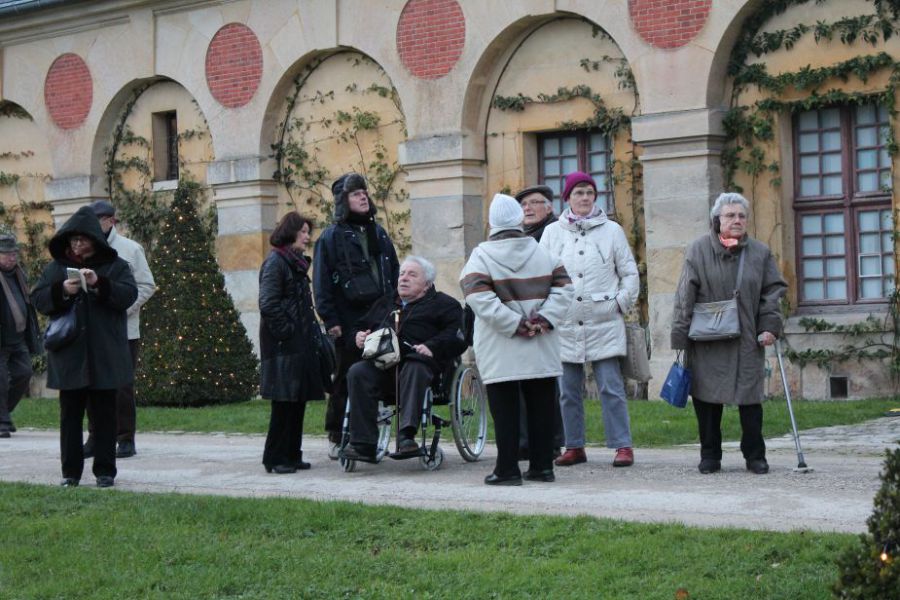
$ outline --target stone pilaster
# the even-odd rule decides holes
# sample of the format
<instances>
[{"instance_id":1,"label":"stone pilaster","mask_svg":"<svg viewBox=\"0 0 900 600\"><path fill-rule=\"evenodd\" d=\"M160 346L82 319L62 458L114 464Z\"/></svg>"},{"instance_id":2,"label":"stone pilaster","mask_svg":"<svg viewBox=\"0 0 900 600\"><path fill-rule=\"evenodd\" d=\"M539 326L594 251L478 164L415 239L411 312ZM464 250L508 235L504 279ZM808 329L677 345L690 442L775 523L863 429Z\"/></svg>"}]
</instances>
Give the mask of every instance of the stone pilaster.
<instances>
[{"instance_id":1,"label":"stone pilaster","mask_svg":"<svg viewBox=\"0 0 900 600\"><path fill-rule=\"evenodd\" d=\"M209 166L208 181L212 187L217 210L218 224L218 236L216 240L217 259L225 278L226 287L231 296L258 355L258 331L260 319L258 305L258 276L259 268L269 249L268 238L276 223L278 210L277 203L277 184L272 180L259 178L260 160L253 158L229 161L219 161Z\"/></svg>"},{"instance_id":2,"label":"stone pilaster","mask_svg":"<svg viewBox=\"0 0 900 600\"><path fill-rule=\"evenodd\" d=\"M400 160L406 170L411 206L411 223L413 254L424 256L435 264L437 271L436 288L460 299L459 275L471 250L484 238L483 205L484 160L464 157L474 155L470 148L466 148L466 136L456 135L411 139L400 147Z\"/></svg>"},{"instance_id":3,"label":"stone pilaster","mask_svg":"<svg viewBox=\"0 0 900 600\"><path fill-rule=\"evenodd\" d=\"M81 207L97 200L109 200L108 195L97 191L97 182L94 176L85 175L56 179L51 179L45 183L45 196L47 200L53 207L53 214L54 225L57 230L66 221Z\"/></svg>"},{"instance_id":4,"label":"stone pilaster","mask_svg":"<svg viewBox=\"0 0 900 600\"><path fill-rule=\"evenodd\" d=\"M708 231L709 211L713 201L722 191L721 151L724 140L722 125L723 110L698 109L645 115L634 119L632 136L643 148L644 205L647 247L647 270L651 343L652 349L651 367L653 376L649 388L649 398L658 398L660 389L674 356L670 346L670 330L673 311L674 294L682 267L684 249L692 240Z\"/></svg>"}]
</instances>

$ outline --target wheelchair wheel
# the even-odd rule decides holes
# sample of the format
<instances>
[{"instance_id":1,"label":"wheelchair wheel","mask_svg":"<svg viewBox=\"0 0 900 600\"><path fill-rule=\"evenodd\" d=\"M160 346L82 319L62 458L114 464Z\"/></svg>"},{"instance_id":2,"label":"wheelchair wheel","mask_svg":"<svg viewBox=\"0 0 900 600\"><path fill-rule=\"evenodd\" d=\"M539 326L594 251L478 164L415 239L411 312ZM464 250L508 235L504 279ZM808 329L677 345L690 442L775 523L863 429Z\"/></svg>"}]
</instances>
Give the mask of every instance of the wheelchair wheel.
<instances>
[{"instance_id":1,"label":"wheelchair wheel","mask_svg":"<svg viewBox=\"0 0 900 600\"><path fill-rule=\"evenodd\" d=\"M343 472L347 472L347 473L355 471L357 460L349 459L341 457L339 461L340 466Z\"/></svg>"},{"instance_id":2,"label":"wheelchair wheel","mask_svg":"<svg viewBox=\"0 0 900 600\"><path fill-rule=\"evenodd\" d=\"M428 471L434 471L440 468L444 459L444 454L442 449L438 447L435 453L434 459L430 460L427 456L421 456L419 460L422 467Z\"/></svg>"},{"instance_id":3,"label":"wheelchair wheel","mask_svg":"<svg viewBox=\"0 0 900 600\"><path fill-rule=\"evenodd\" d=\"M451 412L451 422L455 442L459 452L463 459L469 462L477 461L484 448L487 432L487 404L486 391L475 366L462 364L457 370L454 379Z\"/></svg>"}]
</instances>

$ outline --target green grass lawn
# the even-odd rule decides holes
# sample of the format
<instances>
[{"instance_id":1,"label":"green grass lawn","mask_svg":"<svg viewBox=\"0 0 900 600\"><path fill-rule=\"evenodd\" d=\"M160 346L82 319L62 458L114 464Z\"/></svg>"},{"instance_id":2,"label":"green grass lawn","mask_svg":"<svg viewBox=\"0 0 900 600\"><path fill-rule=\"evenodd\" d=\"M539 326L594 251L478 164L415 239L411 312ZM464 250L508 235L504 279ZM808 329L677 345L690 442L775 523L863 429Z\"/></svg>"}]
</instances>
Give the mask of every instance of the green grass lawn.
<instances>
[{"instance_id":1,"label":"green grass lawn","mask_svg":"<svg viewBox=\"0 0 900 600\"><path fill-rule=\"evenodd\" d=\"M165 431L265 433L268 425L269 403L261 400L204 408L174 408L138 407L138 431ZM697 426L692 408L676 409L663 402L629 401L634 443L638 447L655 447L698 442ZM900 405L899 399L871 399L855 401L839 402L794 401L794 407L799 429L806 429L823 426L853 424L882 416L888 409ZM18 427L58 428L58 402L54 399L26 399L21 402L13 416ZM790 421L785 400L773 399L764 403L764 434L769 438L790 432ZM590 399L586 404L587 439L589 443L602 444L604 439L600 402ZM307 435L323 435L325 402L309 402L307 406L304 430ZM737 408L727 407L723 419L723 440L738 440L741 435ZM437 407L438 411L446 411L446 407Z\"/></svg>"},{"instance_id":2,"label":"green grass lawn","mask_svg":"<svg viewBox=\"0 0 900 600\"><path fill-rule=\"evenodd\" d=\"M20 484L0 484L0 549L0 598L419 598L600 598L673 599L681 589L691 598L714 599L755 598L824 599L836 577L835 556L854 542L855 536L841 534L756 532L732 529L702 530L676 525L632 524L586 517L571 518L428 511L291 499L260 499L144 494L86 488L66 489Z\"/></svg>"}]
</instances>

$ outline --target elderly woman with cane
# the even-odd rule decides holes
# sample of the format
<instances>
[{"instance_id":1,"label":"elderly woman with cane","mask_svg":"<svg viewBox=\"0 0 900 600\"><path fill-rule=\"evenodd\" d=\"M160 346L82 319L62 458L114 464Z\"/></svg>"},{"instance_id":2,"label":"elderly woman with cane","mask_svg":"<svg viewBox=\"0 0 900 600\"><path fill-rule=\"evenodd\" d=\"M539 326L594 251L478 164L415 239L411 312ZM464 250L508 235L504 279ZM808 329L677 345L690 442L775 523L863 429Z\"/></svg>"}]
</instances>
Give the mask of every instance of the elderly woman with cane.
<instances>
[{"instance_id":1,"label":"elderly woman with cane","mask_svg":"<svg viewBox=\"0 0 900 600\"><path fill-rule=\"evenodd\" d=\"M721 419L724 404L738 405L742 432L740 447L748 470L756 474L768 473L762 432L764 367L764 347L774 343L783 328L779 301L786 291L786 285L768 246L746 234L750 209L748 201L738 193L723 193L717 198L711 211L711 229L688 247L676 294L670 344L674 350L686 350L686 362L692 371L691 394L698 424L701 447L700 473L709 474L721 470ZM703 332L695 321L703 303L721 303L736 299L736 333L726 336Z\"/></svg>"},{"instance_id":2,"label":"elderly woman with cane","mask_svg":"<svg viewBox=\"0 0 900 600\"><path fill-rule=\"evenodd\" d=\"M496 194L489 209L490 238L474 249L461 275L461 284L467 303L475 313L474 350L481 377L486 385L489 405L494 422L498 454L494 471L484 479L487 485L521 485L523 477L518 466L520 395L526 404L530 454L525 479L546 482L555 481L552 463L553 418L556 378L561 374L560 349L557 328L571 303L572 285L561 260L554 258L523 232L523 209L513 197Z\"/></svg>"}]
</instances>

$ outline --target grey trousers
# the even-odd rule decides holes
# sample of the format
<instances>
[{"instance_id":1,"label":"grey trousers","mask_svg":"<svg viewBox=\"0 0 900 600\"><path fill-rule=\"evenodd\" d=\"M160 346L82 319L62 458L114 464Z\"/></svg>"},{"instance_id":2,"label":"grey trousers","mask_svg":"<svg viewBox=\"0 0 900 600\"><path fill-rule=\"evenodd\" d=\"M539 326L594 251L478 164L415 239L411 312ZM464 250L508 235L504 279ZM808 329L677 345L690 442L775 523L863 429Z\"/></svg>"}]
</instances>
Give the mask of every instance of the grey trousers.
<instances>
[{"instance_id":1,"label":"grey trousers","mask_svg":"<svg viewBox=\"0 0 900 600\"><path fill-rule=\"evenodd\" d=\"M606 446L613 449L632 447L630 424L626 395L618 357L612 357L591 363L600 394L606 441ZM564 362L560 401L567 448L583 448L585 444L585 419L583 395L584 379L584 364Z\"/></svg>"},{"instance_id":2,"label":"grey trousers","mask_svg":"<svg viewBox=\"0 0 900 600\"><path fill-rule=\"evenodd\" d=\"M0 429L8 429L12 423L11 414L27 390L32 373L31 358L30 354L25 343L21 341L18 345L0 348Z\"/></svg>"},{"instance_id":3,"label":"grey trousers","mask_svg":"<svg viewBox=\"0 0 900 600\"><path fill-rule=\"evenodd\" d=\"M432 370L427 364L416 360L405 360L397 369L381 370L368 360L364 360L351 365L347 377L350 405L350 444L375 445L378 440L377 414L379 401L384 401L393 394L395 372L399 378L399 386L398 409L400 430L413 430L413 434L418 430L424 396L434 377Z\"/></svg>"}]
</instances>

